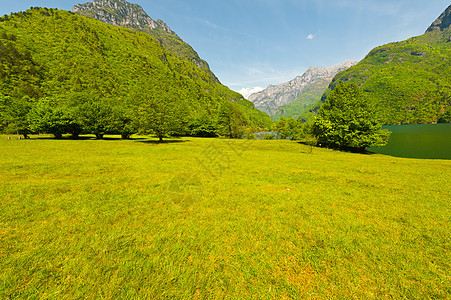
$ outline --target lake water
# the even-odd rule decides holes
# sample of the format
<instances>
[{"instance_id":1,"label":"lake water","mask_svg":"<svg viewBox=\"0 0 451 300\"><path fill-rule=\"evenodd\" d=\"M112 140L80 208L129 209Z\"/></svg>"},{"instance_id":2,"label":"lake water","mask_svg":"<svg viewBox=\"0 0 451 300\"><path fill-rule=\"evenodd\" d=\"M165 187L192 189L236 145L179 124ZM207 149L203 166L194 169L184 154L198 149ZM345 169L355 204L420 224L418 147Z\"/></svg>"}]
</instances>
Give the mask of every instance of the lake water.
<instances>
[{"instance_id":1,"label":"lake water","mask_svg":"<svg viewBox=\"0 0 451 300\"><path fill-rule=\"evenodd\" d=\"M428 159L451 159L451 124L426 124L422 125L415 125L383 126L384 129L389 129L392 133L387 146L370 148L368 150L377 153L400 157Z\"/></svg>"}]
</instances>

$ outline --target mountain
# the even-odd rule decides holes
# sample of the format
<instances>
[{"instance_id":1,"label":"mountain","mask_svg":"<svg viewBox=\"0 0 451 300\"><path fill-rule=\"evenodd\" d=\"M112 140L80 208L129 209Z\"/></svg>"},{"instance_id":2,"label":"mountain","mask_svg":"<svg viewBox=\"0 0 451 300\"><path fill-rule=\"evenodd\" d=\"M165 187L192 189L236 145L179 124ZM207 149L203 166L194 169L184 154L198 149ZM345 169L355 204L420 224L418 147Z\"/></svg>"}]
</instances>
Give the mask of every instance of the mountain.
<instances>
[{"instance_id":1,"label":"mountain","mask_svg":"<svg viewBox=\"0 0 451 300\"><path fill-rule=\"evenodd\" d=\"M341 81L354 81L368 94L369 100L377 104L380 108L383 122L387 124L413 124L447 122L451 122L451 15L451 6L449 6L441 16L427 29L425 34L403 41L384 45L374 49L361 61L355 66L336 75L322 99L324 102L330 92Z\"/></svg>"},{"instance_id":2,"label":"mountain","mask_svg":"<svg viewBox=\"0 0 451 300\"><path fill-rule=\"evenodd\" d=\"M73 103L105 103L113 107L124 107L133 114L137 114L143 100L156 97L162 102L166 101L165 97L175 98L184 109L186 123L214 126L222 110L233 111L234 115L240 117L239 126L266 127L271 121L269 116L257 110L252 103L212 78L207 71L199 67L192 61L170 52L161 46L159 42L149 34L111 25L67 11L43 8L34 8L0 18L0 131L9 126L3 110L13 103L19 103L24 111L34 108L41 100L45 100L55 107L71 107Z\"/></svg>"},{"instance_id":3,"label":"mountain","mask_svg":"<svg viewBox=\"0 0 451 300\"><path fill-rule=\"evenodd\" d=\"M439 17L436 21L434 21L432 25L428 28L426 32L437 31L441 31L445 30L451 26L451 4Z\"/></svg>"},{"instance_id":4,"label":"mountain","mask_svg":"<svg viewBox=\"0 0 451 300\"><path fill-rule=\"evenodd\" d=\"M247 98L253 102L256 108L267 113L273 117L281 106L286 105L298 99L302 95L304 90L312 84L322 80L331 80L337 73L350 67L356 64L355 62L348 60L339 65L324 68L318 67L310 67L302 76L298 76L294 79L288 82L278 85L271 85L262 91L251 95Z\"/></svg>"},{"instance_id":5,"label":"mountain","mask_svg":"<svg viewBox=\"0 0 451 300\"><path fill-rule=\"evenodd\" d=\"M332 80L333 77L329 77L327 78L321 79L305 87L302 91L299 97L294 101L288 104L280 106L277 110L275 114L272 118L275 122L279 121L281 117L298 119L302 119L305 121L312 119L306 114L313 104L320 100L323 94L327 89Z\"/></svg>"},{"instance_id":6,"label":"mountain","mask_svg":"<svg viewBox=\"0 0 451 300\"><path fill-rule=\"evenodd\" d=\"M108 24L129 28L147 33L157 39L164 48L174 54L178 55L187 60L191 61L200 68L207 72L211 79L218 81L218 79L210 69L208 63L200 58L196 51L190 45L186 43L160 19L154 20L146 13L142 7L137 4L133 4L123 0L96 0L83 4L78 4L73 7L73 12L87 17L96 19Z\"/></svg>"}]
</instances>

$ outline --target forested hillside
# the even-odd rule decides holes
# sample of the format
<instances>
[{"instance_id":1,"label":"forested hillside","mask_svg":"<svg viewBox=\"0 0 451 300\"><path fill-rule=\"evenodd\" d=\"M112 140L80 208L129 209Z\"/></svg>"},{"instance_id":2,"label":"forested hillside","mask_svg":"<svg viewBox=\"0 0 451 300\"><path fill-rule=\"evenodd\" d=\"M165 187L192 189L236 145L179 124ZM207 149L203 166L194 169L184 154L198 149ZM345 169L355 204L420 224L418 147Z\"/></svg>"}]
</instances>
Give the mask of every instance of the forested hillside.
<instances>
[{"instance_id":1,"label":"forested hillside","mask_svg":"<svg viewBox=\"0 0 451 300\"><path fill-rule=\"evenodd\" d=\"M360 62L355 66L338 74L334 79L329 88L323 96L323 102L334 87L341 81L353 81L362 87L369 97L369 101L377 104L382 112L384 124L411 124L424 123L451 122L451 28L447 27L442 30L429 31L422 35L405 41L389 44L375 48Z\"/></svg>"},{"instance_id":2,"label":"forested hillside","mask_svg":"<svg viewBox=\"0 0 451 300\"><path fill-rule=\"evenodd\" d=\"M240 131L247 127L266 127L271 121L269 116L256 110L252 103L243 99L241 95L220 84L195 64L165 50L160 43L148 34L110 25L66 11L43 8L34 8L27 11L0 18L0 126L2 131L43 131L43 124L32 124L33 116L48 116L45 111L52 111L50 118L61 120L78 128L78 132L119 132L127 127L134 133L141 123L137 115L148 110L149 103L165 104L170 101L171 105L160 106L162 115L169 106L168 114L181 116L183 123L176 133L201 135L218 134L233 136L232 129ZM91 129L96 127L102 119L101 130ZM173 112L181 109L180 114Z\"/></svg>"},{"instance_id":3,"label":"forested hillside","mask_svg":"<svg viewBox=\"0 0 451 300\"><path fill-rule=\"evenodd\" d=\"M154 21L144 10L140 5L130 3L124 0L96 0L83 4L78 4L73 7L73 11L78 14L88 17L96 19L108 24L119 26L147 33L159 41L163 48L171 53L179 56L183 59L194 62L197 66L205 71L214 81L219 81L210 69L208 63L200 58L196 51L187 43L185 42L160 19Z\"/></svg>"}]
</instances>

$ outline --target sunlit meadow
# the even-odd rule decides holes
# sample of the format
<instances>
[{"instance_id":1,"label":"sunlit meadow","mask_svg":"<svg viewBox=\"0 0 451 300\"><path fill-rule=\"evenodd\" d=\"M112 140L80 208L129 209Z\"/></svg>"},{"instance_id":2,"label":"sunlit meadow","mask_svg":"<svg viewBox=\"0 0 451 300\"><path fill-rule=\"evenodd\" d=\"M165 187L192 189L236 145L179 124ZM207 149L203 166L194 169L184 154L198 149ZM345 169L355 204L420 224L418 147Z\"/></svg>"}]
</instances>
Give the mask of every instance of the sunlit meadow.
<instances>
[{"instance_id":1,"label":"sunlit meadow","mask_svg":"<svg viewBox=\"0 0 451 300\"><path fill-rule=\"evenodd\" d=\"M362 155L315 148L289 141L260 141L184 138L161 143L148 138L97 140L57 140L33 137L30 141L0 135L0 298L63 299L88 298L223 299L345 299L349 298L366 299L445 299L451 297L450 270L450 239L451 161L406 159L377 155Z\"/></svg>"}]
</instances>

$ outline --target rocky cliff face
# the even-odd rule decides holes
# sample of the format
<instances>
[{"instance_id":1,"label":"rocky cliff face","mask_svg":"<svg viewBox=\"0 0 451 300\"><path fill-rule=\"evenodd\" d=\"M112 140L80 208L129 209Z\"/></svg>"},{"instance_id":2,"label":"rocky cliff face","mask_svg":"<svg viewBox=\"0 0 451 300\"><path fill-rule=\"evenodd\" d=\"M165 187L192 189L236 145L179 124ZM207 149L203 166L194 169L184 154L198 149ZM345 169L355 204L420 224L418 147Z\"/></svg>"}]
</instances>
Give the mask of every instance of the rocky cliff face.
<instances>
[{"instance_id":1,"label":"rocky cliff face","mask_svg":"<svg viewBox=\"0 0 451 300\"><path fill-rule=\"evenodd\" d=\"M142 7L136 4L129 3L124 0L96 0L90 3L74 5L73 11L79 14L89 17L97 19L103 22L117 26L127 27L133 29L138 28L142 29L147 27L153 30L156 29L160 29L172 35L176 35L176 33L171 30L170 27L161 20L154 21L143 9Z\"/></svg>"},{"instance_id":2,"label":"rocky cliff face","mask_svg":"<svg viewBox=\"0 0 451 300\"><path fill-rule=\"evenodd\" d=\"M253 102L258 109L267 113L271 116L274 116L279 107L290 103L298 99L304 89L310 85L320 80L327 79L331 80L336 74L353 66L357 63L353 61L348 60L339 65L324 68L318 67L311 67L301 76L299 76L288 82L278 85L271 85L266 89L258 93L253 94L249 96L249 100Z\"/></svg>"},{"instance_id":3,"label":"rocky cliff face","mask_svg":"<svg viewBox=\"0 0 451 300\"><path fill-rule=\"evenodd\" d=\"M190 45L186 43L160 19L156 21L151 18L140 5L130 3L124 0L95 0L92 2L75 5L72 10L77 14L96 19L108 24L129 28L147 33L157 39L164 48L170 52L192 62L198 67L206 71L214 82L220 82L210 69L208 63L200 58L196 51Z\"/></svg>"},{"instance_id":4,"label":"rocky cliff face","mask_svg":"<svg viewBox=\"0 0 451 300\"><path fill-rule=\"evenodd\" d=\"M451 25L451 4L440 16L437 20L435 20L432 24L427 30L426 32L437 31L442 31L450 27Z\"/></svg>"}]
</instances>

